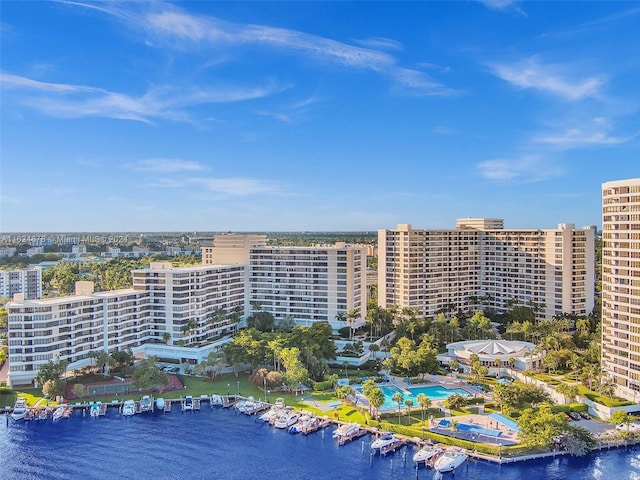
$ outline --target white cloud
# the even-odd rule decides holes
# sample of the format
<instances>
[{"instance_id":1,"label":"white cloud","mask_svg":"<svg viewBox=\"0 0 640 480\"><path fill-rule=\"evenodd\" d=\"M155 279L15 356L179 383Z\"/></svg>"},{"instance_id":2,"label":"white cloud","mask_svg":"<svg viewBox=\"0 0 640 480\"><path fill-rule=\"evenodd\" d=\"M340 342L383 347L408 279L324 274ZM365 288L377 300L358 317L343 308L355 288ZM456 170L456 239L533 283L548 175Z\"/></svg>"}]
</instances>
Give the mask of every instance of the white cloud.
<instances>
[{"instance_id":1,"label":"white cloud","mask_svg":"<svg viewBox=\"0 0 640 480\"><path fill-rule=\"evenodd\" d=\"M482 162L477 165L480 176L493 181L505 183L513 182L520 183L527 183L540 181L562 175L563 172L561 168L553 164L548 160L536 155L526 155L518 158L510 159L493 159Z\"/></svg>"},{"instance_id":2,"label":"white cloud","mask_svg":"<svg viewBox=\"0 0 640 480\"><path fill-rule=\"evenodd\" d=\"M451 95L456 91L433 81L425 73L400 67L397 58L381 50L396 49L402 46L392 39L382 38L375 38L363 41L368 44L368 48L359 47L331 39L295 30L252 24L243 24L227 22L212 16L203 16L189 13L174 5L163 3L144 4L138 3L112 4L97 10L116 16L152 38L148 43L153 45L163 43L171 48L186 50L208 48L219 54L221 49L232 47L246 48L251 46L270 49L275 52L301 55L306 58L321 62L329 62L349 68L369 70L393 79L396 83L396 91L400 88L421 95ZM78 2L67 2L74 5L95 7ZM133 8L147 10L140 12L132 12Z\"/></svg>"},{"instance_id":3,"label":"white cloud","mask_svg":"<svg viewBox=\"0 0 640 480\"><path fill-rule=\"evenodd\" d=\"M541 65L535 56L519 63L511 64L496 64L490 65L495 75L516 86L525 89L529 88L551 93L569 100L575 101L590 97L599 97L601 88L605 82L604 78L596 76L590 76L577 80L569 80L564 77L564 67L559 65Z\"/></svg>"},{"instance_id":4,"label":"white cloud","mask_svg":"<svg viewBox=\"0 0 640 480\"><path fill-rule=\"evenodd\" d=\"M284 194L281 186L273 182L259 179L244 177L217 178L213 177L190 177L188 178L166 178L160 179L147 183L148 187L179 189L188 188L193 194L196 187L203 187L206 191L232 196L268 195L280 195Z\"/></svg>"},{"instance_id":5,"label":"white cloud","mask_svg":"<svg viewBox=\"0 0 640 480\"><path fill-rule=\"evenodd\" d=\"M355 42L367 48L380 50L395 51L399 51L404 49L402 43L392 39L381 37L373 37L366 39L359 39L355 40Z\"/></svg>"},{"instance_id":6,"label":"white cloud","mask_svg":"<svg viewBox=\"0 0 640 480\"><path fill-rule=\"evenodd\" d=\"M149 172L160 172L164 173L171 172L190 172L206 170L206 167L197 162L188 160L167 158L151 158L147 159L143 159L126 166L134 170Z\"/></svg>"},{"instance_id":7,"label":"white cloud","mask_svg":"<svg viewBox=\"0 0 640 480\"><path fill-rule=\"evenodd\" d=\"M477 0L481 3L487 7L493 10L508 11L512 11L524 16L527 14L518 6L519 1L515 0Z\"/></svg>"},{"instance_id":8,"label":"white cloud","mask_svg":"<svg viewBox=\"0 0 640 480\"><path fill-rule=\"evenodd\" d=\"M443 135L449 135L457 133L458 132L454 129L447 126L441 125L440 126L436 126L433 131L438 134Z\"/></svg>"},{"instance_id":9,"label":"white cloud","mask_svg":"<svg viewBox=\"0 0 640 480\"><path fill-rule=\"evenodd\" d=\"M565 129L559 132L549 132L537 135L532 139L536 143L547 145L560 149L567 149L593 146L604 145L616 145L629 141L638 135L637 133L633 135L624 137L611 135L610 132L613 128L613 122L605 117L599 116L592 119L583 126Z\"/></svg>"},{"instance_id":10,"label":"white cloud","mask_svg":"<svg viewBox=\"0 0 640 480\"><path fill-rule=\"evenodd\" d=\"M184 122L191 121L186 109L196 105L245 101L265 97L280 91L288 87L274 85L271 81L266 86L245 88L233 86L228 86L200 88L192 86L180 88L169 86L154 88L137 97L93 87L79 85L42 82L20 76L0 72L0 85L7 89L14 89L26 92L26 96L20 101L50 116L65 118L102 117L132 120L151 123L157 119L165 119Z\"/></svg>"}]
</instances>

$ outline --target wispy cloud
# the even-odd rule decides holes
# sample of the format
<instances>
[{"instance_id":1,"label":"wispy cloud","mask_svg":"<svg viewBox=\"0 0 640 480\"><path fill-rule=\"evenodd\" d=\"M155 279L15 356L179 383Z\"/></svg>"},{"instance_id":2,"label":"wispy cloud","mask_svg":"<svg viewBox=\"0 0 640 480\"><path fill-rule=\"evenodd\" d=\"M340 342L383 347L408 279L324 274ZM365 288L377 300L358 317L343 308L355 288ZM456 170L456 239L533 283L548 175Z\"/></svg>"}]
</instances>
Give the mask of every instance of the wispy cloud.
<instances>
[{"instance_id":1,"label":"wispy cloud","mask_svg":"<svg viewBox=\"0 0 640 480\"><path fill-rule=\"evenodd\" d=\"M527 89L533 89L551 93L568 100L575 101L590 97L601 97L601 88L606 80L600 76L589 76L576 80L571 80L566 78L565 66L551 64L543 66L535 56L523 61L512 64L495 64L491 65L494 74L500 78L520 88Z\"/></svg>"},{"instance_id":2,"label":"wispy cloud","mask_svg":"<svg viewBox=\"0 0 640 480\"><path fill-rule=\"evenodd\" d=\"M210 192L218 193L230 196L237 196L264 195L268 194L275 195L281 195L285 194L282 186L274 182L254 178L244 177L216 178L217 177L191 177L187 178L164 178L147 183L147 187L179 189L189 188L192 192L195 187L199 186Z\"/></svg>"},{"instance_id":3,"label":"wispy cloud","mask_svg":"<svg viewBox=\"0 0 640 480\"><path fill-rule=\"evenodd\" d=\"M205 166L197 162L188 160L167 158L151 158L147 159L143 159L133 163L125 165L129 168L138 171L163 173L188 172L203 171L207 169Z\"/></svg>"},{"instance_id":4,"label":"wispy cloud","mask_svg":"<svg viewBox=\"0 0 640 480\"><path fill-rule=\"evenodd\" d=\"M245 88L233 86L212 87L202 88L191 86L180 88L168 86L154 88L137 97L90 86L45 82L7 73L0 73L0 84L3 89L12 89L26 92L25 96L19 100L37 110L51 116L65 118L100 117L133 120L149 123L159 119L187 122L191 120L186 110L190 107L204 104L237 102L261 98L281 91L287 87L274 85L272 81L266 86Z\"/></svg>"},{"instance_id":5,"label":"wispy cloud","mask_svg":"<svg viewBox=\"0 0 640 480\"><path fill-rule=\"evenodd\" d=\"M596 117L582 126L563 130L559 132L548 132L534 136L533 141L536 143L547 145L560 149L567 149L603 145L615 145L627 142L636 137L638 133L627 136L615 136L610 133L613 127L612 122L604 117Z\"/></svg>"},{"instance_id":6,"label":"wispy cloud","mask_svg":"<svg viewBox=\"0 0 640 480\"><path fill-rule=\"evenodd\" d=\"M493 181L504 183L527 183L540 181L559 176L563 174L563 170L546 158L536 155L527 155L507 160L503 158L489 160L479 163L477 166L480 176Z\"/></svg>"},{"instance_id":7,"label":"wispy cloud","mask_svg":"<svg viewBox=\"0 0 640 480\"><path fill-rule=\"evenodd\" d=\"M192 14L174 5L158 2L150 5L145 3L106 4L97 10L116 16L149 37L147 43L155 45L163 44L171 48L184 50L195 49L201 52L205 47L217 53L222 49L231 47L244 48L254 47L268 49L275 53L284 53L296 55L319 62L328 62L348 68L368 70L392 79L396 83L395 91L402 90L420 95L453 95L456 91L433 80L426 73L401 67L397 58L383 51L402 47L399 43L391 39L375 38L364 40L366 48L295 30L261 25L232 23L210 16ZM79 2L65 2L70 4L95 9L95 5Z\"/></svg>"},{"instance_id":8,"label":"wispy cloud","mask_svg":"<svg viewBox=\"0 0 640 480\"><path fill-rule=\"evenodd\" d=\"M442 125L438 126L436 126L433 131L437 134L442 135L449 135L457 133L458 132L454 129L450 127Z\"/></svg>"},{"instance_id":9,"label":"wispy cloud","mask_svg":"<svg viewBox=\"0 0 640 480\"><path fill-rule=\"evenodd\" d=\"M366 39L359 39L355 40L356 43L370 49L382 50L393 51L399 51L403 49L402 43L392 39L381 37L374 37Z\"/></svg>"},{"instance_id":10,"label":"wispy cloud","mask_svg":"<svg viewBox=\"0 0 640 480\"><path fill-rule=\"evenodd\" d=\"M512 11L524 16L527 14L518 6L519 1L515 0L477 0L481 3L487 7L493 10L506 11Z\"/></svg>"}]
</instances>

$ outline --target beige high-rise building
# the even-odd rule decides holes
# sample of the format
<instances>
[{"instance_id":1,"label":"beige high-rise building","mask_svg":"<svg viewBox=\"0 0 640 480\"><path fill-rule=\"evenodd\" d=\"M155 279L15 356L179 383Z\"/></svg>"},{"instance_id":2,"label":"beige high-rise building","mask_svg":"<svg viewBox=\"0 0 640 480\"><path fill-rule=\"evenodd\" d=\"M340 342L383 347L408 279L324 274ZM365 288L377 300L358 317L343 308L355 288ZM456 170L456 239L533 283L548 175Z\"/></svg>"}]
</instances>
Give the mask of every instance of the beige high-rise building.
<instances>
[{"instance_id":1,"label":"beige high-rise building","mask_svg":"<svg viewBox=\"0 0 640 480\"><path fill-rule=\"evenodd\" d=\"M602 371L616 383L618 395L633 401L640 401L640 321L640 178L607 182L602 185L603 204L602 287Z\"/></svg>"},{"instance_id":2,"label":"beige high-rise building","mask_svg":"<svg viewBox=\"0 0 640 480\"><path fill-rule=\"evenodd\" d=\"M392 306L416 308L421 316L432 316L441 311L456 312L472 312L486 307L505 312L511 304L536 306L538 318L550 318L563 313L590 314L594 306L595 259L594 248L595 236L592 228L576 229L573 224L560 224L556 230L523 229L505 230L501 219L459 219L455 230L413 230L410 224L401 224L394 230L380 230L378 236L378 302L384 309Z\"/></svg>"}]
</instances>

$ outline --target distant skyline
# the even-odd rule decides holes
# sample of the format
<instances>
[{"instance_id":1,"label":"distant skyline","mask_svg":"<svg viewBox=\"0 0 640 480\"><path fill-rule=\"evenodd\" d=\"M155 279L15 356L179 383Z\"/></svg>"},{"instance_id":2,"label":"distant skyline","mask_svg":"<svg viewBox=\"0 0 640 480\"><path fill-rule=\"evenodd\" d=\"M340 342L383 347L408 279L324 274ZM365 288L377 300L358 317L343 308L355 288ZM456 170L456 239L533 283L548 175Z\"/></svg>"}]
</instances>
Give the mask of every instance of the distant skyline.
<instances>
[{"instance_id":1,"label":"distant skyline","mask_svg":"<svg viewBox=\"0 0 640 480\"><path fill-rule=\"evenodd\" d=\"M77 2L4 1L0 3L0 232L219 231L372 231L410 222L416 229L453 228L458 217L504 218L506 228L555 228L559 222L601 226L601 183L640 176L640 2L517 2L506 0L431 2Z\"/></svg>"}]
</instances>

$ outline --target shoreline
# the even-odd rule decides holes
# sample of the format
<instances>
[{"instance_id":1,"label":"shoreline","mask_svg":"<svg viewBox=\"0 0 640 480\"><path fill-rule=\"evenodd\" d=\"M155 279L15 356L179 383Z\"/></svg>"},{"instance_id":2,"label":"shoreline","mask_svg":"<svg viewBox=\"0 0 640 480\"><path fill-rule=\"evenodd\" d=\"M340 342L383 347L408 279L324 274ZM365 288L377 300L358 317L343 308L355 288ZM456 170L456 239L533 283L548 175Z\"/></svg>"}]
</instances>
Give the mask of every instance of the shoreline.
<instances>
[{"instance_id":1,"label":"shoreline","mask_svg":"<svg viewBox=\"0 0 640 480\"><path fill-rule=\"evenodd\" d=\"M481 460L500 465L561 456L572 455L567 450L557 450L519 455L493 455L462 448L470 459ZM597 447L590 450L586 455L606 450L625 448L640 445L640 439L630 440L621 439L614 442L599 443ZM93 404L105 405L107 410L112 406L120 411L124 401L113 400L109 402L94 401L63 405L74 410L83 411L83 417ZM403 444L412 445L418 449L429 442L417 437L411 437L395 432L393 433L402 440ZM248 398L237 395L222 395L223 403L220 408L231 408L238 402ZM359 436L368 435L375 437L381 434L385 430L369 425L359 425L362 432ZM320 415L312 414L324 420L323 428L330 425L338 426L350 423L327 415ZM0 409L0 414L5 414L5 424L9 425L9 418L14 407L4 407ZM196 399L202 402L209 402L211 410L217 406L210 403L212 395L202 395ZM180 404L185 398L164 399L166 403L175 404ZM30 407L37 409L46 409L52 413L59 405L42 407ZM273 403L261 402L264 406L273 407ZM11 422L28 421L42 421L37 419L13 421ZM246 415L254 415L256 412ZM442 444L448 447L452 445ZM303 409L296 409L303 412Z\"/></svg>"}]
</instances>

